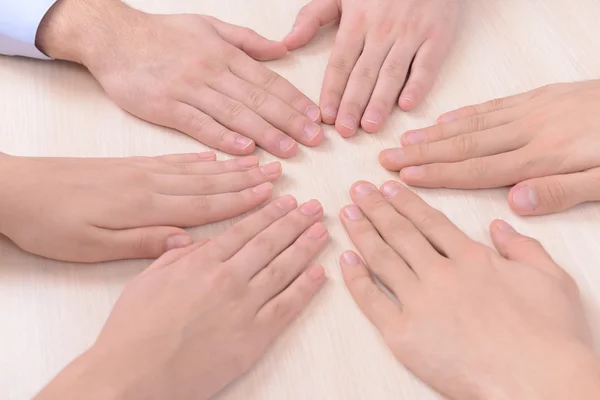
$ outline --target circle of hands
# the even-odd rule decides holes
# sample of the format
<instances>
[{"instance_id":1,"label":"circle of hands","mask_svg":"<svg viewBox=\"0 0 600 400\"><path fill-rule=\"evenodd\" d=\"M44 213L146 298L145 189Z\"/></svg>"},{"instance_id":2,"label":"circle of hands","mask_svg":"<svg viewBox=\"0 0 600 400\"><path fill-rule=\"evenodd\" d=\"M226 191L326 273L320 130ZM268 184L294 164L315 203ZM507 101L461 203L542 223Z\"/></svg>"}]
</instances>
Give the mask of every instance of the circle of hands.
<instances>
[{"instance_id":1,"label":"circle of hands","mask_svg":"<svg viewBox=\"0 0 600 400\"><path fill-rule=\"evenodd\" d=\"M126 286L96 343L38 396L50 396L70 379L70 370L85 370L100 382L112 382L115 390L139 390L134 398L209 398L250 368L327 282L323 266L309 264L329 240L321 204L315 199L300 205L289 195L275 200L212 239L193 241L184 228L232 218L268 202L283 166L278 162L263 165L251 154L257 145L280 158L294 157L300 145L318 146L324 136L320 122L333 125L342 137L354 136L360 128L369 133L379 132L395 106L409 112L425 98L452 43L462 4L455 0L313 0L300 11L292 30L282 42L271 41L250 30L202 15L150 15L124 7L110 40L113 45L77 56L119 106L144 120L180 131L209 146L242 158L218 162L214 152L114 159L0 157L0 167L21 172L20 178L4 182L13 196L3 200L0 230L23 250L46 257L77 262L97 262L130 258L159 258ZM532 398L534 387L536 398L563 398L574 393L547 383L548 375L533 365L553 365L556 376L574 376L587 365L594 366L591 336L575 282L534 239L522 236L504 221L494 221L489 229L495 250L469 238L447 218L399 182L391 181L379 187L361 180L350 189L352 203L341 210L340 219L358 252L346 251L340 257L341 271L350 294L396 357L409 370L440 393L454 399ZM584 202L600 200L600 163L596 154L600 144L599 81L553 85L446 113L432 126L402 134L399 147L382 151L378 160L384 168L398 172L403 183L417 187L471 189L511 186L507 203L519 215L542 215L561 211ZM259 60L275 60L309 43L323 25L338 21L340 25L326 71L318 106ZM91 366L87 360L101 360L103 368Z\"/></svg>"}]
</instances>

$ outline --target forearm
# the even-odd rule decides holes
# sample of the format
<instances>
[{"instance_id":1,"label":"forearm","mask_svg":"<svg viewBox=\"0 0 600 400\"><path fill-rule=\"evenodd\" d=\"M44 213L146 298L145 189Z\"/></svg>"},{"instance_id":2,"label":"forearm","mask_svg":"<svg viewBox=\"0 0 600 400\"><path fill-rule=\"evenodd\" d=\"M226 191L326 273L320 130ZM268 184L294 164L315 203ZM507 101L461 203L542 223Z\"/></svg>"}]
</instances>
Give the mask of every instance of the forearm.
<instances>
[{"instance_id":1,"label":"forearm","mask_svg":"<svg viewBox=\"0 0 600 400\"><path fill-rule=\"evenodd\" d=\"M127 31L133 18L137 18L143 13L128 6L119 0L59 0L49 11L44 18L38 30L36 41L37 47L48 56L57 59L75 62L86 65L101 54L110 51L111 47L116 46L118 38L123 39L123 33Z\"/></svg>"},{"instance_id":2,"label":"forearm","mask_svg":"<svg viewBox=\"0 0 600 400\"><path fill-rule=\"evenodd\" d=\"M76 359L63 370L36 396L33 400L78 400L82 399L91 400L148 400L170 398L165 391L166 385L162 384L166 377L155 370L152 365L158 365L151 360L156 354L134 352L131 348L117 350L113 348L107 351L94 347Z\"/></svg>"}]
</instances>

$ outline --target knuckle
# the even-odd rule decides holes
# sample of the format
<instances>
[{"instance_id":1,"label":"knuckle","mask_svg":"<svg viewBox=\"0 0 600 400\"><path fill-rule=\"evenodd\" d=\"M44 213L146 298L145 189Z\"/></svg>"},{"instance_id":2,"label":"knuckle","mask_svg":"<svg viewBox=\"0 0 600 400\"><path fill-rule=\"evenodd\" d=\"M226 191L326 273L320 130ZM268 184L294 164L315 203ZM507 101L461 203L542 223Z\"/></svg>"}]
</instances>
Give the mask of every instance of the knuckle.
<instances>
[{"instance_id":1,"label":"knuckle","mask_svg":"<svg viewBox=\"0 0 600 400\"><path fill-rule=\"evenodd\" d=\"M204 196L193 196L190 198L191 206L193 209L202 210L203 213L210 213L211 205L210 201L209 201L208 197Z\"/></svg>"},{"instance_id":2,"label":"knuckle","mask_svg":"<svg viewBox=\"0 0 600 400\"><path fill-rule=\"evenodd\" d=\"M255 90L257 91L253 91L250 95L250 101L252 108L252 109L256 110L263 106L267 100L268 98L268 93L262 90Z\"/></svg>"},{"instance_id":3,"label":"knuckle","mask_svg":"<svg viewBox=\"0 0 600 400\"><path fill-rule=\"evenodd\" d=\"M414 145L414 150L418 159L421 160L427 160L430 153L430 148L428 143L420 143L416 145Z\"/></svg>"},{"instance_id":4,"label":"knuckle","mask_svg":"<svg viewBox=\"0 0 600 400\"><path fill-rule=\"evenodd\" d=\"M538 194L542 203L548 207L555 209L563 207L567 204L568 194L564 186L561 182L557 180L553 180L542 186L539 190L535 190Z\"/></svg>"},{"instance_id":5,"label":"knuckle","mask_svg":"<svg viewBox=\"0 0 600 400\"><path fill-rule=\"evenodd\" d=\"M466 127L471 131L481 131L486 129L487 123L487 117L484 115L477 115L473 117L468 119L466 123Z\"/></svg>"},{"instance_id":6,"label":"knuckle","mask_svg":"<svg viewBox=\"0 0 600 400\"><path fill-rule=\"evenodd\" d=\"M228 133L230 132L227 128L223 127L217 131L215 136L217 144L218 143L224 143L227 141Z\"/></svg>"},{"instance_id":7,"label":"knuckle","mask_svg":"<svg viewBox=\"0 0 600 400\"><path fill-rule=\"evenodd\" d=\"M200 176L196 179L198 179L197 183L197 187L199 188L204 192L212 193L216 190L217 186L216 182L209 176Z\"/></svg>"},{"instance_id":8,"label":"knuckle","mask_svg":"<svg viewBox=\"0 0 600 400\"><path fill-rule=\"evenodd\" d=\"M281 77L275 72L271 70L267 69L260 75L260 81L264 87L270 87L277 83Z\"/></svg>"},{"instance_id":9,"label":"knuckle","mask_svg":"<svg viewBox=\"0 0 600 400\"><path fill-rule=\"evenodd\" d=\"M467 165L467 170L472 178L478 179L487 176L489 168L488 163L484 159L480 158L477 158L468 160Z\"/></svg>"},{"instance_id":10,"label":"knuckle","mask_svg":"<svg viewBox=\"0 0 600 400\"><path fill-rule=\"evenodd\" d=\"M236 120L244 110L245 106L241 103L237 102L230 102L226 107L226 112L230 120Z\"/></svg>"},{"instance_id":11,"label":"knuckle","mask_svg":"<svg viewBox=\"0 0 600 400\"><path fill-rule=\"evenodd\" d=\"M277 247L277 242L276 238L270 235L260 235L255 238L255 248L260 250L261 253L266 254L272 254L276 253Z\"/></svg>"},{"instance_id":12,"label":"knuckle","mask_svg":"<svg viewBox=\"0 0 600 400\"><path fill-rule=\"evenodd\" d=\"M348 74L352 72L354 65L351 61L343 57L336 57L331 60L328 66L328 68L332 70L337 73Z\"/></svg>"},{"instance_id":13,"label":"knuckle","mask_svg":"<svg viewBox=\"0 0 600 400\"><path fill-rule=\"evenodd\" d=\"M203 131L211 119L209 116L199 113L192 112L183 116L183 124L193 131L195 132L199 132Z\"/></svg>"},{"instance_id":14,"label":"knuckle","mask_svg":"<svg viewBox=\"0 0 600 400\"><path fill-rule=\"evenodd\" d=\"M457 154L462 155L469 155L473 153L476 149L476 138L472 135L464 134L456 136L451 139L452 143L452 147Z\"/></svg>"},{"instance_id":15,"label":"knuckle","mask_svg":"<svg viewBox=\"0 0 600 400\"><path fill-rule=\"evenodd\" d=\"M401 59L393 58L383 66L381 70L382 75L389 79L396 80L403 79L407 71L405 64Z\"/></svg>"},{"instance_id":16,"label":"knuckle","mask_svg":"<svg viewBox=\"0 0 600 400\"><path fill-rule=\"evenodd\" d=\"M286 286L287 280L288 282L286 268L281 266L277 266L273 265L266 269L267 276L267 280L270 285L281 287Z\"/></svg>"},{"instance_id":17,"label":"knuckle","mask_svg":"<svg viewBox=\"0 0 600 400\"><path fill-rule=\"evenodd\" d=\"M358 68L357 74L360 79L361 77L361 80L365 80L370 82L376 80L378 75L378 70L372 67L368 66L364 67Z\"/></svg>"},{"instance_id":18,"label":"knuckle","mask_svg":"<svg viewBox=\"0 0 600 400\"><path fill-rule=\"evenodd\" d=\"M492 111L496 111L500 110L504 108L505 100L502 98L495 98L497 99L493 99L488 102L487 103L488 108Z\"/></svg>"},{"instance_id":19,"label":"knuckle","mask_svg":"<svg viewBox=\"0 0 600 400\"><path fill-rule=\"evenodd\" d=\"M295 308L291 306L288 302L278 301L273 305L272 312L272 318L277 321L287 321L293 318L295 314Z\"/></svg>"}]
</instances>

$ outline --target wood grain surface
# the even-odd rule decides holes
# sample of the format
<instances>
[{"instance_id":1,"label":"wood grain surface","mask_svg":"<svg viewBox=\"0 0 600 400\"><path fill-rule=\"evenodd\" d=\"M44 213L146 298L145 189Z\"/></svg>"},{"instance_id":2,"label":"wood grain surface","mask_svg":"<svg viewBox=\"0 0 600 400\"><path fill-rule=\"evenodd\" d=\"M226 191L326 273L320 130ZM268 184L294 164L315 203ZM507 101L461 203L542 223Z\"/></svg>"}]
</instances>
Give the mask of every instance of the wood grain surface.
<instances>
[{"instance_id":1,"label":"wood grain surface","mask_svg":"<svg viewBox=\"0 0 600 400\"><path fill-rule=\"evenodd\" d=\"M600 77L600 1L584 0L569 3L563 0L466 0L458 38L429 98L411 114L396 110L383 131L373 136L362 132L352 139L343 139L330 127L326 128L326 141L316 149L302 148L296 158L284 162L284 177L276 186L276 194L292 193L301 201L316 198L322 202L333 241L318 259L326 268L329 280L325 288L252 371L228 387L218 399L349 399L433 399L437 396L417 381L393 358L372 326L358 311L343 284L337 261L340 253L351 245L337 217L340 208L349 202L348 188L355 180L368 179L378 184L395 177L376 162L379 150L398 145L401 132L431 124L440 113L461 106L530 89L550 83ZM131 261L92 265L77 265L50 261L23 253L6 239L0 239L0 399L14 400L29 399L70 360L92 344L125 282L149 265L150 261ZM0 151L18 155L107 157L202 151L205 147L182 134L145 123L118 109L85 69L71 64L0 57ZM579 282L596 337L600 337L600 204L588 204L554 216L522 218L511 213L506 202L507 189L475 191L416 190L425 200L443 211L473 238L489 244L488 225L495 218L505 218L522 232L538 238L552 254ZM139 0L130 3L149 12L172 13L184 12L210 14L232 23L248 26L269 37L283 38L305 0ZM324 28L312 44L269 65L316 101L318 97L327 60L333 44L336 26ZM222 232L233 220L190 230L197 239ZM257 151L264 163L274 158L267 153Z\"/></svg>"}]
</instances>

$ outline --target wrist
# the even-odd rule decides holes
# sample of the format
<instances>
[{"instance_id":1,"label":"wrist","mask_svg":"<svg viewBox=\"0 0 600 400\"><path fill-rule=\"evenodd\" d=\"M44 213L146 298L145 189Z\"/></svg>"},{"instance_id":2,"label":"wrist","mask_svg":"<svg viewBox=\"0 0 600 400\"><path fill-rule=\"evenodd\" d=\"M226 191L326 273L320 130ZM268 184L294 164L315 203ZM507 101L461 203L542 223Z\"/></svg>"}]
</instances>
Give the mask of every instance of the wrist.
<instances>
[{"instance_id":1,"label":"wrist","mask_svg":"<svg viewBox=\"0 0 600 400\"><path fill-rule=\"evenodd\" d=\"M92 400L148 400L169 398L162 383L164 376L157 370L153 369L152 354L140 354L130 349L100 348L95 345L72 362L36 396L34 400L77 400L81 399Z\"/></svg>"},{"instance_id":2,"label":"wrist","mask_svg":"<svg viewBox=\"0 0 600 400\"><path fill-rule=\"evenodd\" d=\"M508 372L508 378L494 385L490 385L483 390L477 398L484 400L496 399L501 400L509 399L556 400L562 400L568 398L575 398L579 400L591 400L600 398L600 360L593 350L579 343L569 343L552 346L548 346L543 350L541 345L535 352L541 351L540 356L530 358L525 355L520 359L515 361L515 365ZM528 362L528 360L537 360L537 362Z\"/></svg>"},{"instance_id":3,"label":"wrist","mask_svg":"<svg viewBox=\"0 0 600 400\"><path fill-rule=\"evenodd\" d=\"M98 57L102 57L108 51L115 46L119 37L123 35L123 31L130 28L131 22L145 14L128 6L119 0L58 0L45 16L41 23L36 36L36 44L37 48L51 58L79 63L87 66Z\"/></svg>"}]
</instances>

